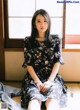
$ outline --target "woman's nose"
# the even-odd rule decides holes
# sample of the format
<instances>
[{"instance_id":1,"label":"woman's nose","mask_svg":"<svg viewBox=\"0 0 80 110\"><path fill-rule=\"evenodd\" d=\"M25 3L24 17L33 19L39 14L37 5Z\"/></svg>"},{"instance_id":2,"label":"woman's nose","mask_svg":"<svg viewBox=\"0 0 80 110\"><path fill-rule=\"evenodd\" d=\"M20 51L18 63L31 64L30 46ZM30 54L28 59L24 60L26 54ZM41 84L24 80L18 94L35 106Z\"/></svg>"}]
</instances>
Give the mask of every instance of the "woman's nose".
<instances>
[{"instance_id":1,"label":"woman's nose","mask_svg":"<svg viewBox=\"0 0 80 110\"><path fill-rule=\"evenodd\" d=\"M44 22L41 22L41 25L44 26Z\"/></svg>"}]
</instances>

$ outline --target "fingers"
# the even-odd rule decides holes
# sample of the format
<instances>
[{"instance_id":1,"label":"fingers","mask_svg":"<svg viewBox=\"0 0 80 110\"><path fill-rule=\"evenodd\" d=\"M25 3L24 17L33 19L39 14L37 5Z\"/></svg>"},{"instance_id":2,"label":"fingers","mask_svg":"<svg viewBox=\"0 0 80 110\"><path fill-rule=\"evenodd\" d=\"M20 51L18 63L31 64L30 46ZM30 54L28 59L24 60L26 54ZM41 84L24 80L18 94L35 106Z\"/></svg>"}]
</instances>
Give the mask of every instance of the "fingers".
<instances>
[{"instance_id":1,"label":"fingers","mask_svg":"<svg viewBox=\"0 0 80 110\"><path fill-rule=\"evenodd\" d=\"M45 86L47 85L44 85L41 90L41 92L46 93L47 92L49 88L47 87Z\"/></svg>"},{"instance_id":2,"label":"fingers","mask_svg":"<svg viewBox=\"0 0 80 110\"><path fill-rule=\"evenodd\" d=\"M38 88L42 93L46 93L50 87L51 85L51 81L47 81L43 83L42 82L38 82L37 85Z\"/></svg>"},{"instance_id":3,"label":"fingers","mask_svg":"<svg viewBox=\"0 0 80 110\"><path fill-rule=\"evenodd\" d=\"M44 93L47 92L48 88L44 83L38 83L37 86L40 91Z\"/></svg>"},{"instance_id":4,"label":"fingers","mask_svg":"<svg viewBox=\"0 0 80 110\"><path fill-rule=\"evenodd\" d=\"M40 91L41 91L42 87L43 89L44 84L41 82L36 84L38 85L37 86Z\"/></svg>"},{"instance_id":5,"label":"fingers","mask_svg":"<svg viewBox=\"0 0 80 110\"><path fill-rule=\"evenodd\" d=\"M51 86L52 84L52 82L48 80L49 81L47 81L43 83L44 85L41 90L41 92L45 93L45 91L46 93Z\"/></svg>"}]
</instances>

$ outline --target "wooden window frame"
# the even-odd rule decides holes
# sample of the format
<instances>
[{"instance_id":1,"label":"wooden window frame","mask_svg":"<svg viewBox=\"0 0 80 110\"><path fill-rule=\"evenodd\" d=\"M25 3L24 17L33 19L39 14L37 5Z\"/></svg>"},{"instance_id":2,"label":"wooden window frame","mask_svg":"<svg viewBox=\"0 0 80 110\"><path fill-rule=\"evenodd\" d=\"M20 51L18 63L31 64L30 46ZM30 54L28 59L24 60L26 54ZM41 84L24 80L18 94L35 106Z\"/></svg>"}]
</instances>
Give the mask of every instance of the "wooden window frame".
<instances>
[{"instance_id":1,"label":"wooden window frame","mask_svg":"<svg viewBox=\"0 0 80 110\"><path fill-rule=\"evenodd\" d=\"M5 79L5 62L4 49L4 19L3 10L4 12L3 7L3 0L0 0L0 81L4 81Z\"/></svg>"},{"instance_id":2,"label":"wooden window frame","mask_svg":"<svg viewBox=\"0 0 80 110\"><path fill-rule=\"evenodd\" d=\"M66 3L64 3L63 8L63 30L62 43L62 48L65 48L65 29L66 17ZM64 1L65 1L66 0L64 0Z\"/></svg>"},{"instance_id":3,"label":"wooden window frame","mask_svg":"<svg viewBox=\"0 0 80 110\"><path fill-rule=\"evenodd\" d=\"M5 48L22 48L23 46L23 39L11 39L9 38L9 34L8 21L8 1L6 0L4 0L4 12L5 20L4 18L5 32ZM66 5L64 3L63 8L63 28L62 32L63 30L62 36L63 34L62 39L62 46L64 49L65 45L64 47L65 43L65 11L66 13L65 9Z\"/></svg>"},{"instance_id":4,"label":"wooden window frame","mask_svg":"<svg viewBox=\"0 0 80 110\"><path fill-rule=\"evenodd\" d=\"M74 45L79 44L80 44L80 35L74 34L65 34L66 29L65 31L66 26L65 25L63 29L64 29L63 33L64 31L64 45L69 44L76 44ZM64 26L66 23L66 2L64 6L64 12L65 10L64 15L64 21L65 19L64 23L65 21ZM77 48L76 47L76 49L77 49ZM74 50L75 50L75 49L74 48Z\"/></svg>"},{"instance_id":5,"label":"wooden window frame","mask_svg":"<svg viewBox=\"0 0 80 110\"><path fill-rule=\"evenodd\" d=\"M5 20L4 18L5 31L5 48L22 48L23 46L23 39L10 39L9 36L8 31L9 33L8 22L8 1L6 0L4 0L4 12Z\"/></svg>"}]
</instances>

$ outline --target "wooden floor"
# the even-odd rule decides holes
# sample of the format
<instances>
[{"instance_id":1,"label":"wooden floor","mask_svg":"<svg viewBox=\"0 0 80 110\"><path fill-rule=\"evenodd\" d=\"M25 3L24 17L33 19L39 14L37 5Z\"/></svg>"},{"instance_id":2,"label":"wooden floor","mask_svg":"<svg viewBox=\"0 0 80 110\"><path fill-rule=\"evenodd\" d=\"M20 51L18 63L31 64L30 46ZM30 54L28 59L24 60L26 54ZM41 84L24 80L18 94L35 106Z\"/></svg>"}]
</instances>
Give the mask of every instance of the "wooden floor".
<instances>
[{"instance_id":1,"label":"wooden floor","mask_svg":"<svg viewBox=\"0 0 80 110\"><path fill-rule=\"evenodd\" d=\"M80 110L80 83L67 83L64 85L67 85L68 89L68 99L66 107L59 109L62 110ZM14 82L16 83L11 82L13 83L8 82L6 83L5 84L16 87L21 87L21 83L18 83ZM16 97L14 98L13 98L16 102L20 103L20 97ZM54 108L53 110L55 110Z\"/></svg>"}]
</instances>

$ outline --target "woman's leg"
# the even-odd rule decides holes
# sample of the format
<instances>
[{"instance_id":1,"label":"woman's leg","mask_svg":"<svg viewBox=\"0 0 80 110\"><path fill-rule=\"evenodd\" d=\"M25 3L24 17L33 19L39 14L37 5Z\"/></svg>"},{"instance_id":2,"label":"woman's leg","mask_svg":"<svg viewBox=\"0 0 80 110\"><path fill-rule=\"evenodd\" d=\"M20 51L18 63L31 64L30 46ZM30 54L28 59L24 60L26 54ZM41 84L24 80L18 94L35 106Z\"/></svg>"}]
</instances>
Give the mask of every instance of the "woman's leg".
<instances>
[{"instance_id":1,"label":"woman's leg","mask_svg":"<svg viewBox=\"0 0 80 110\"><path fill-rule=\"evenodd\" d=\"M60 108L58 102L54 99L49 98L48 100L47 98L46 105L46 110L60 110Z\"/></svg>"},{"instance_id":2,"label":"woman's leg","mask_svg":"<svg viewBox=\"0 0 80 110\"><path fill-rule=\"evenodd\" d=\"M35 99L34 99L30 101L28 106L28 110L41 110L41 102L39 100Z\"/></svg>"}]
</instances>

